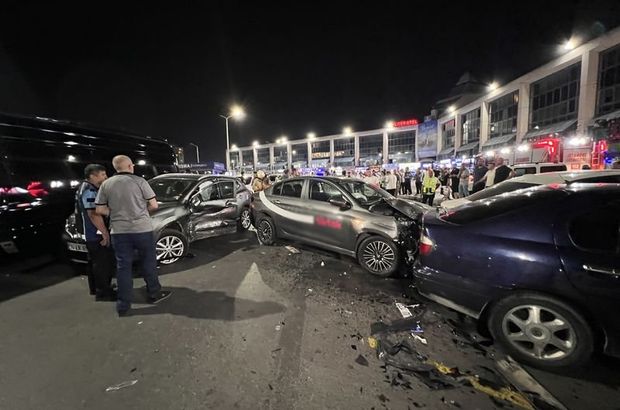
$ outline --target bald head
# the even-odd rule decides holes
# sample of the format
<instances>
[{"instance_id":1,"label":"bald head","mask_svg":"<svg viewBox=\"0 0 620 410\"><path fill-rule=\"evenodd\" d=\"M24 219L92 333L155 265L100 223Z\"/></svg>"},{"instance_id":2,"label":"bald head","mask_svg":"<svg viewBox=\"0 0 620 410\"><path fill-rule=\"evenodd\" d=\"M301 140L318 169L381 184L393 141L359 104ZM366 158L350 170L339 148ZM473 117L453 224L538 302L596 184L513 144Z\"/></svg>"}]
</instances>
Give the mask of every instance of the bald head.
<instances>
[{"instance_id":1,"label":"bald head","mask_svg":"<svg viewBox=\"0 0 620 410\"><path fill-rule=\"evenodd\" d=\"M118 155L113 158L112 162L114 169L118 172L129 172L133 173L133 163L131 159L127 156L123 155Z\"/></svg>"}]
</instances>

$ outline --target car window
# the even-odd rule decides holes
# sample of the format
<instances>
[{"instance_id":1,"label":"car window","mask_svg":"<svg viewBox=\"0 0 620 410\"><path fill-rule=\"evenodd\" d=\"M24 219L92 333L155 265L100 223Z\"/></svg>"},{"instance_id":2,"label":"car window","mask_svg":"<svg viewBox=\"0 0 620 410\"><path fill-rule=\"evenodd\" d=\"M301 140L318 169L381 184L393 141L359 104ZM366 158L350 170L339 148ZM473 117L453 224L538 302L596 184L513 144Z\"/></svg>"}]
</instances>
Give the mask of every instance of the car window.
<instances>
[{"instance_id":1,"label":"car window","mask_svg":"<svg viewBox=\"0 0 620 410\"><path fill-rule=\"evenodd\" d=\"M342 193L336 187L329 183L325 181L315 180L310 181L310 192L309 196L311 200L315 200L319 201L328 202L331 198L342 196Z\"/></svg>"},{"instance_id":2,"label":"car window","mask_svg":"<svg viewBox=\"0 0 620 410\"><path fill-rule=\"evenodd\" d=\"M528 174L536 174L536 168L534 167L519 167L514 169L515 174L518 178L518 176L522 176Z\"/></svg>"},{"instance_id":3,"label":"car window","mask_svg":"<svg viewBox=\"0 0 620 410\"><path fill-rule=\"evenodd\" d=\"M490 197L508 192L512 192L517 190L531 187L539 185L539 184L512 181L508 180L510 181L505 181L493 186L484 189L474 194L468 196L467 199L471 201L477 201L475 200L485 199Z\"/></svg>"},{"instance_id":4,"label":"car window","mask_svg":"<svg viewBox=\"0 0 620 410\"><path fill-rule=\"evenodd\" d=\"M507 193L487 199L475 201L449 212L441 217L442 220L461 225L470 223L490 218L516 210L536 205L542 202L560 198L566 195L564 191L547 187L548 186L539 186L541 187L514 192Z\"/></svg>"},{"instance_id":5,"label":"car window","mask_svg":"<svg viewBox=\"0 0 620 410\"><path fill-rule=\"evenodd\" d=\"M271 191L271 194L274 195L281 195L282 189L282 183L278 183L274 185Z\"/></svg>"},{"instance_id":6,"label":"car window","mask_svg":"<svg viewBox=\"0 0 620 410\"><path fill-rule=\"evenodd\" d=\"M199 193L202 202L212 201L220 199L218 191L215 184L211 181L208 181L200 185L199 189Z\"/></svg>"},{"instance_id":7,"label":"car window","mask_svg":"<svg viewBox=\"0 0 620 410\"><path fill-rule=\"evenodd\" d=\"M238 179L236 180L235 181L235 191L239 192L245 189L245 187Z\"/></svg>"},{"instance_id":8,"label":"car window","mask_svg":"<svg viewBox=\"0 0 620 410\"><path fill-rule=\"evenodd\" d=\"M190 179L185 179L162 178L158 179L152 179L148 182L155 193L158 201L163 202L174 202L179 200L194 183L194 181Z\"/></svg>"},{"instance_id":9,"label":"car window","mask_svg":"<svg viewBox=\"0 0 620 410\"><path fill-rule=\"evenodd\" d=\"M553 165L551 166L541 166L540 169L540 173L554 172L561 171L566 171L567 169L566 165Z\"/></svg>"},{"instance_id":10,"label":"car window","mask_svg":"<svg viewBox=\"0 0 620 410\"><path fill-rule=\"evenodd\" d=\"M579 215L572 219L569 225L569 235L574 244L580 248L597 252L607 252L618 253L620 226L620 201L615 201L604 205L595 207Z\"/></svg>"},{"instance_id":11,"label":"car window","mask_svg":"<svg viewBox=\"0 0 620 410\"><path fill-rule=\"evenodd\" d=\"M283 196L293 197L297 198L301 198L302 189L303 185L303 180L293 180L291 181L286 181L282 183L281 194Z\"/></svg>"},{"instance_id":12,"label":"car window","mask_svg":"<svg viewBox=\"0 0 620 410\"><path fill-rule=\"evenodd\" d=\"M234 192L234 185L233 181L222 181L218 183L218 184L220 191L221 199L230 199L235 197Z\"/></svg>"},{"instance_id":13,"label":"car window","mask_svg":"<svg viewBox=\"0 0 620 410\"><path fill-rule=\"evenodd\" d=\"M380 188L376 188L369 184L362 181L354 180L344 180L339 182L339 186L351 194L357 204L367 209L383 199L391 199L394 197Z\"/></svg>"}]
</instances>

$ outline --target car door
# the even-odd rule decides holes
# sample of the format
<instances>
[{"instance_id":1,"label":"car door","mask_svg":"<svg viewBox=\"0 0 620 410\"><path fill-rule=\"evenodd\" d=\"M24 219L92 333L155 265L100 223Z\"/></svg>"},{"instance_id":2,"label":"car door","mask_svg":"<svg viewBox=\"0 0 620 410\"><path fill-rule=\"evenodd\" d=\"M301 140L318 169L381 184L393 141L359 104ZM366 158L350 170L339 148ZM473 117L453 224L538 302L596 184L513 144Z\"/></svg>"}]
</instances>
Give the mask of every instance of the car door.
<instances>
[{"instance_id":1,"label":"car door","mask_svg":"<svg viewBox=\"0 0 620 410\"><path fill-rule=\"evenodd\" d=\"M570 281L579 291L587 297L602 298L609 300L615 300L620 293L620 199L615 195L603 193L574 199L567 212L559 214L555 236L563 266Z\"/></svg>"},{"instance_id":2,"label":"car door","mask_svg":"<svg viewBox=\"0 0 620 410\"><path fill-rule=\"evenodd\" d=\"M189 232L192 240L197 240L222 234L234 230L237 208L233 190L229 193L225 183L210 179L202 183L198 187L198 192L190 198Z\"/></svg>"},{"instance_id":3,"label":"car door","mask_svg":"<svg viewBox=\"0 0 620 410\"><path fill-rule=\"evenodd\" d=\"M266 207L273 219L279 234L296 239L304 240L312 235L308 231L312 226L314 222L314 216L309 208L306 204L305 179L288 179L274 185L273 189L269 190L265 193L261 192L261 198L262 204Z\"/></svg>"},{"instance_id":4,"label":"car door","mask_svg":"<svg viewBox=\"0 0 620 410\"><path fill-rule=\"evenodd\" d=\"M345 200L346 196L340 189L330 182L318 178L309 180L308 191L308 206L311 211L314 218L314 223L312 227L308 232L311 233L311 240L317 244L351 250L354 239L352 232L352 211L350 209L342 209L329 203L330 199Z\"/></svg>"}]
</instances>

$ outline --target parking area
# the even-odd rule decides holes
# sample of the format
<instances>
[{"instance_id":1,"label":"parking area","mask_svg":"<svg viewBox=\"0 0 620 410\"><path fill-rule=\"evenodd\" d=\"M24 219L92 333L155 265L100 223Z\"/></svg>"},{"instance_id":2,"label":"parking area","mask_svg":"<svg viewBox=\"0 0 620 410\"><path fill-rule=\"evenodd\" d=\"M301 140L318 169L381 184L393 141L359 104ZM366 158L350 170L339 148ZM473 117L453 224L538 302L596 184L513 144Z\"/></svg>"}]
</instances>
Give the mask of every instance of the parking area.
<instances>
[{"instance_id":1,"label":"parking area","mask_svg":"<svg viewBox=\"0 0 620 410\"><path fill-rule=\"evenodd\" d=\"M559 375L528 368L524 369L550 394L539 399L523 391L523 376L512 382L496 368L503 354L476 332L475 323L416 295L409 278L381 279L365 274L353 259L317 250L283 243L270 247L260 246L251 232L198 241L191 248L191 257L159 269L162 284L174 293L171 298L158 305L146 305L140 278L135 278L135 307L130 317L118 318L111 303L92 301L84 276L75 276L68 266L44 259L4 266L0 281L0 385L0 409L128 408L369 408L524 408L519 397L537 406L549 405L550 396L569 409L583 408L616 409L620 382L617 360L597 356L588 367ZM446 367L420 372L411 371L411 360L423 360L423 364L440 363ZM405 322L395 302L402 303L413 316ZM469 379L472 375L493 387L492 391L482 389ZM503 387L512 389L514 396L500 395Z\"/></svg>"}]
</instances>

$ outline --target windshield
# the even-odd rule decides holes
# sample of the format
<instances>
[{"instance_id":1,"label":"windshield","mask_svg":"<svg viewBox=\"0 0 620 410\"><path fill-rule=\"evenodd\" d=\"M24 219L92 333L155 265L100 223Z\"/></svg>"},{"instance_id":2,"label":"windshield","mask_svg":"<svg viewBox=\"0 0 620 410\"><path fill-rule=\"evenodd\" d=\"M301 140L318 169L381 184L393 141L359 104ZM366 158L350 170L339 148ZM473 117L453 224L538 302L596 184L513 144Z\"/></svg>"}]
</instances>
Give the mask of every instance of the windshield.
<instances>
[{"instance_id":1,"label":"windshield","mask_svg":"<svg viewBox=\"0 0 620 410\"><path fill-rule=\"evenodd\" d=\"M159 179L153 179L148 182L155 193L158 201L161 202L176 202L194 185L195 181L191 179L181 178L163 178Z\"/></svg>"},{"instance_id":2,"label":"windshield","mask_svg":"<svg viewBox=\"0 0 620 410\"><path fill-rule=\"evenodd\" d=\"M505 193L514 191L539 185L534 183L512 181L508 180L484 189L474 194L468 196L467 199L470 201L474 201L487 198Z\"/></svg>"},{"instance_id":3,"label":"windshield","mask_svg":"<svg viewBox=\"0 0 620 410\"><path fill-rule=\"evenodd\" d=\"M355 200L357 204L365 208L367 208L383 199L393 199L394 197L384 190L375 187L362 181L351 181L353 180L345 181L338 181L339 186L345 189Z\"/></svg>"}]
</instances>

